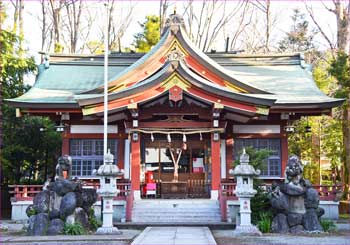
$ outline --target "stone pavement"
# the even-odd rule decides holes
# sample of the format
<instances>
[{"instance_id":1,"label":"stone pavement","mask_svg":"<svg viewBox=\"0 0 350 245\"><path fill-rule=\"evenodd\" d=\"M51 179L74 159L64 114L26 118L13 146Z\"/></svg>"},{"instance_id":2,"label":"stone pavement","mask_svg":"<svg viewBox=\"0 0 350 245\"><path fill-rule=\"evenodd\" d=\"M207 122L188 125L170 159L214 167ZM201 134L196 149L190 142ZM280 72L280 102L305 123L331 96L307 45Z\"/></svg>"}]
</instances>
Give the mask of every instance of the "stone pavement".
<instances>
[{"instance_id":1,"label":"stone pavement","mask_svg":"<svg viewBox=\"0 0 350 245\"><path fill-rule=\"evenodd\" d=\"M348 231L344 231L335 233L306 234L297 235L285 234L264 234L261 236L245 236L239 237L235 236L232 230L212 230L214 236L218 244L233 244L266 245L264 244L293 245L297 244L314 245L316 244L321 245L327 245L331 244L342 245L350 245L350 235Z\"/></svg>"},{"instance_id":2,"label":"stone pavement","mask_svg":"<svg viewBox=\"0 0 350 245\"><path fill-rule=\"evenodd\" d=\"M1 234L0 240L0 244L60 244L130 244L131 242L140 232L139 230L121 230L123 234L119 235L90 235L70 236L66 235L48 236L27 236L21 235L21 236Z\"/></svg>"},{"instance_id":3,"label":"stone pavement","mask_svg":"<svg viewBox=\"0 0 350 245\"><path fill-rule=\"evenodd\" d=\"M132 243L132 245L136 245L140 244L144 245L151 244L175 244L173 245L180 244L216 244L216 243L208 227L183 227L177 226L179 227L173 226L175 227L147 227Z\"/></svg>"}]
</instances>

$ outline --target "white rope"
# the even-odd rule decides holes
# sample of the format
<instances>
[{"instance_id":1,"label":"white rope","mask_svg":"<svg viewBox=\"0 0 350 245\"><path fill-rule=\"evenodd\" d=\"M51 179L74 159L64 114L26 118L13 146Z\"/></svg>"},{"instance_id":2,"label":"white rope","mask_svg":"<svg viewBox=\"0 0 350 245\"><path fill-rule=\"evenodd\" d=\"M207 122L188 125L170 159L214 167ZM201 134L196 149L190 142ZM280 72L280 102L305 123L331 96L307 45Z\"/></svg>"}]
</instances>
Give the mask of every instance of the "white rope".
<instances>
[{"instance_id":1,"label":"white rope","mask_svg":"<svg viewBox=\"0 0 350 245\"><path fill-rule=\"evenodd\" d=\"M184 135L193 134L198 134L216 132L224 132L224 129L222 128L217 128L213 129L206 129L190 131L191 130L182 130L182 131L174 129L169 129L169 131L162 130L146 129L131 129L130 132L137 132L149 134L168 134L166 135L173 134L180 134Z\"/></svg>"}]
</instances>

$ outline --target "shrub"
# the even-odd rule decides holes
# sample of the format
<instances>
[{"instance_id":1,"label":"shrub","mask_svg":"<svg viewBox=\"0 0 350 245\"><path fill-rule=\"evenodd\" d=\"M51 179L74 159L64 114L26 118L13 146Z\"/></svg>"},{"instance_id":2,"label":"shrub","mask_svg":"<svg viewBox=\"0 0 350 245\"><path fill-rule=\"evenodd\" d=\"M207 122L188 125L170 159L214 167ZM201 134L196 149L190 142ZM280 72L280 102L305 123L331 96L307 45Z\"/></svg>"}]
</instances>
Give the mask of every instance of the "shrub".
<instances>
[{"instance_id":1,"label":"shrub","mask_svg":"<svg viewBox=\"0 0 350 245\"><path fill-rule=\"evenodd\" d=\"M65 223L64 226L63 233L66 235L83 235L87 233L86 231L80 223L76 223L72 224Z\"/></svg>"},{"instance_id":2,"label":"shrub","mask_svg":"<svg viewBox=\"0 0 350 245\"><path fill-rule=\"evenodd\" d=\"M321 219L323 220L320 220L320 223L325 233L326 232L330 231L334 231L336 230L336 226L334 222L330 220L325 219Z\"/></svg>"},{"instance_id":3,"label":"shrub","mask_svg":"<svg viewBox=\"0 0 350 245\"><path fill-rule=\"evenodd\" d=\"M259 222L258 220L257 225L259 229L262 233L269 233L271 230L272 219L272 215L271 212L261 212L259 216Z\"/></svg>"},{"instance_id":4,"label":"shrub","mask_svg":"<svg viewBox=\"0 0 350 245\"><path fill-rule=\"evenodd\" d=\"M37 213L36 209L32 208L28 210L27 215L29 217L33 215L36 215Z\"/></svg>"},{"instance_id":5,"label":"shrub","mask_svg":"<svg viewBox=\"0 0 350 245\"><path fill-rule=\"evenodd\" d=\"M93 230L97 230L102 224L100 220L97 220L97 219L94 213L94 209L90 207L88 215L88 219L90 226L91 229Z\"/></svg>"},{"instance_id":6,"label":"shrub","mask_svg":"<svg viewBox=\"0 0 350 245\"><path fill-rule=\"evenodd\" d=\"M255 187L257 190L257 194L251 199L252 221L253 224L257 225L260 219L261 214L270 210L271 210L269 195L263 188L259 187Z\"/></svg>"}]
</instances>

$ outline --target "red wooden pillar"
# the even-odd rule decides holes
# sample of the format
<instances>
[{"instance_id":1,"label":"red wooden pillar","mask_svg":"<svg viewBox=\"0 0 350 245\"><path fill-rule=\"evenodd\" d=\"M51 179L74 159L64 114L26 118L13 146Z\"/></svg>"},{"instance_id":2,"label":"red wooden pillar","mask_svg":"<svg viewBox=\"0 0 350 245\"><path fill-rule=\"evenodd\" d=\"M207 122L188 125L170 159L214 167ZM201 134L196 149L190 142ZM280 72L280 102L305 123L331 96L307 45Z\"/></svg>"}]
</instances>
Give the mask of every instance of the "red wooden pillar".
<instances>
[{"instance_id":1,"label":"red wooden pillar","mask_svg":"<svg viewBox=\"0 0 350 245\"><path fill-rule=\"evenodd\" d=\"M231 176L229 175L229 171L232 167L233 168L234 157L233 154L233 142L234 144L233 138L229 138L227 139L226 140L226 179L228 179L233 176Z\"/></svg>"},{"instance_id":2,"label":"red wooden pillar","mask_svg":"<svg viewBox=\"0 0 350 245\"><path fill-rule=\"evenodd\" d=\"M212 191L216 191L219 190L220 180L221 182L220 167L220 137L217 138L219 139L214 140L214 134L216 133L212 133L211 136L211 155L212 173L212 177L211 181L212 185Z\"/></svg>"},{"instance_id":3,"label":"red wooden pillar","mask_svg":"<svg viewBox=\"0 0 350 245\"><path fill-rule=\"evenodd\" d=\"M62 140L62 145L61 149L62 155L69 155L70 151L69 153L69 138L67 136L66 132L64 132L61 134Z\"/></svg>"},{"instance_id":4,"label":"red wooden pillar","mask_svg":"<svg viewBox=\"0 0 350 245\"><path fill-rule=\"evenodd\" d=\"M138 135L138 140L136 141L133 140L135 139L131 139L131 187L133 191L140 191L140 164L141 160L140 143L140 135Z\"/></svg>"},{"instance_id":5,"label":"red wooden pillar","mask_svg":"<svg viewBox=\"0 0 350 245\"><path fill-rule=\"evenodd\" d=\"M286 167L288 159L288 138L287 133L286 133L282 131L281 138L281 177L284 177L284 174ZM283 130L283 129L284 128L280 129Z\"/></svg>"},{"instance_id":6,"label":"red wooden pillar","mask_svg":"<svg viewBox=\"0 0 350 245\"><path fill-rule=\"evenodd\" d=\"M117 152L118 156L118 166L120 169L124 169L124 154L125 142L123 138L120 138L118 141L118 146L117 146L118 148Z\"/></svg>"}]
</instances>

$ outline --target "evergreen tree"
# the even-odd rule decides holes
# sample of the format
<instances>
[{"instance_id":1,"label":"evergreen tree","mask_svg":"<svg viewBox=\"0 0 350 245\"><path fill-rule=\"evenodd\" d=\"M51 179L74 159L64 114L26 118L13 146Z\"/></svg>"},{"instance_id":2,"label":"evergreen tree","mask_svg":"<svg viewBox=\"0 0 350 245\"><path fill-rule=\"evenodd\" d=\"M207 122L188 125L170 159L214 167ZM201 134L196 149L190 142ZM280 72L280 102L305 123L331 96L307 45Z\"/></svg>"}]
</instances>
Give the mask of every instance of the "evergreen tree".
<instances>
[{"instance_id":1,"label":"evergreen tree","mask_svg":"<svg viewBox=\"0 0 350 245\"><path fill-rule=\"evenodd\" d=\"M143 31L134 35L135 41L134 40L134 45L135 47L137 52L148 52L153 46L157 44L160 39L160 21L159 16L153 15L149 16L146 16L146 19L144 23L139 23L140 25L143 29Z\"/></svg>"},{"instance_id":2,"label":"evergreen tree","mask_svg":"<svg viewBox=\"0 0 350 245\"><path fill-rule=\"evenodd\" d=\"M302 52L310 50L314 47L313 43L313 39L315 32L310 33L309 28L309 22L305 18L305 14L302 14L299 9L294 9L292 17L293 24L290 31L285 35L288 35L279 42L279 47L280 51L285 52Z\"/></svg>"},{"instance_id":3,"label":"evergreen tree","mask_svg":"<svg viewBox=\"0 0 350 245\"><path fill-rule=\"evenodd\" d=\"M38 174L40 170L44 169L41 173L44 175L48 173L48 167L51 163L54 166L53 162L59 147L60 136L54 131L54 127L51 121L41 118L24 116L21 118L16 118L15 108L9 106L1 101L3 128L3 147L1 153L1 166L2 168L1 175L3 183L17 183L26 176L29 182L35 178L39 178ZM1 76L0 78L2 99L7 99L17 97L21 95L30 88L24 84L24 79L25 75L35 71L36 66L32 57L27 58L19 46L23 37L19 37L11 30L6 30L2 29L0 33L0 44ZM6 15L4 11L1 11L1 25ZM44 127L47 129L45 133L40 134L40 127ZM41 176L43 180L47 176Z\"/></svg>"},{"instance_id":4,"label":"evergreen tree","mask_svg":"<svg viewBox=\"0 0 350 245\"><path fill-rule=\"evenodd\" d=\"M342 123L343 143L344 145L342 153L343 169L343 181L345 185L344 194L348 193L350 188L349 183L350 185L350 56L343 51L339 51L337 57L332 60L329 70L330 74L335 77L338 83L338 88L335 94L337 97L346 99L346 101L343 105L342 110Z\"/></svg>"},{"instance_id":5,"label":"evergreen tree","mask_svg":"<svg viewBox=\"0 0 350 245\"><path fill-rule=\"evenodd\" d=\"M304 177L310 180L314 184L319 184L321 175L320 164L321 157L327 157L330 161L332 170L335 172L339 182L341 177L340 168L342 160L341 158L344 147L342 140L342 122L337 115L341 112L336 107L332 113L336 116L332 117L326 115L314 117L302 118L294 123L296 127L296 132L289 135L289 153L297 155L306 164L304 168ZM337 82L329 73L331 57L326 55L325 59L319 59L315 64L313 71L313 77L317 85L322 92L331 96L337 96L338 87ZM322 175L329 175L327 179L331 180L330 171L327 173L322 173ZM311 132L309 132L305 129L310 126Z\"/></svg>"}]
</instances>

